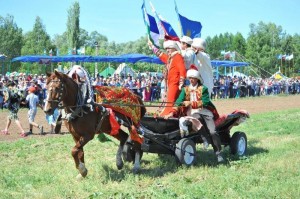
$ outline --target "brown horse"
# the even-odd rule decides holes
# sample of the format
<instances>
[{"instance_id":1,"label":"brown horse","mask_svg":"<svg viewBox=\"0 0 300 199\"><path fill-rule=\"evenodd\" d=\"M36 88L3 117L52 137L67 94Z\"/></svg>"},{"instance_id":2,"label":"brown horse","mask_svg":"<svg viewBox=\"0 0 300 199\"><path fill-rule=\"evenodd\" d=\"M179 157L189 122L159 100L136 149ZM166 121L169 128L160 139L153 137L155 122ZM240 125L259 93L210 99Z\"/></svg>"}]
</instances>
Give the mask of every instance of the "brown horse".
<instances>
[{"instance_id":1,"label":"brown horse","mask_svg":"<svg viewBox=\"0 0 300 199\"><path fill-rule=\"evenodd\" d=\"M93 105L91 110L91 105L84 104L83 107L78 106L79 87L77 83L73 79L62 73L56 71L53 73L47 73L47 97L44 108L44 112L47 114L52 114L55 109L60 107L67 117L63 116L65 125L72 135L75 142L75 145L72 150L72 155L74 159L76 167L79 171L79 176L85 177L87 174L87 170L84 163L84 152L83 148L89 141L93 139L95 135L103 132L109 134L112 129L108 115L109 115L107 109L99 104ZM118 169L122 169L123 165L122 154L124 144L129 137L127 133L120 129L119 129L117 134L113 135L113 136L120 141L116 157L116 164ZM133 144L140 147L135 148L135 154L133 172L138 172L140 168L140 160L142 153L140 145ZM118 121L124 122L131 133L133 123L131 118L122 114L115 112ZM138 102L137 106L140 110L140 118L145 114L146 110L141 99L138 96Z\"/></svg>"}]
</instances>

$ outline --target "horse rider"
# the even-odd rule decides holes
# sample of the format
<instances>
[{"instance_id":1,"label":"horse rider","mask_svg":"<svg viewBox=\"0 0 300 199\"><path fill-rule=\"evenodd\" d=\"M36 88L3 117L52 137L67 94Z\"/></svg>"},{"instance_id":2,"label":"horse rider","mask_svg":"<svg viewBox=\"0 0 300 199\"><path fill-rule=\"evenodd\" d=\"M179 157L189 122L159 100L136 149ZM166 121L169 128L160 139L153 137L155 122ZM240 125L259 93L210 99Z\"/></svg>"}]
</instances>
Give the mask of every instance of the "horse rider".
<instances>
[{"instance_id":1,"label":"horse rider","mask_svg":"<svg viewBox=\"0 0 300 199\"><path fill-rule=\"evenodd\" d=\"M89 104L93 104L94 103L93 92L88 72L81 66L79 65L74 65L68 73L68 76L75 80L79 86L79 90L81 91L81 95L79 95L80 99L79 100L79 105L82 106L83 106L87 103Z\"/></svg>"}]
</instances>

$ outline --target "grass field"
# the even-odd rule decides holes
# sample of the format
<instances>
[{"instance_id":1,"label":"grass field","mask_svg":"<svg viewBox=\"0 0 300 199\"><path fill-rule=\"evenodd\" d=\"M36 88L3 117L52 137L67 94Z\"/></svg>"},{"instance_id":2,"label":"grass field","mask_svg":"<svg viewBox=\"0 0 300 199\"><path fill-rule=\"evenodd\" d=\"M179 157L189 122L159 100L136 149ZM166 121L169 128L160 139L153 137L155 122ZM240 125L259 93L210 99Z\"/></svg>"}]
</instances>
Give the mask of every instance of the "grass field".
<instances>
[{"instance_id":1,"label":"grass field","mask_svg":"<svg viewBox=\"0 0 300 199\"><path fill-rule=\"evenodd\" d=\"M96 138L85 146L85 153L86 165L89 171L87 178L80 180L76 180L77 172L71 154L71 149L74 144L70 134L52 137L34 137L7 142L0 142L0 166L0 198L113 198L233 198L300 198L300 127L299 123L300 108L291 110L270 112L266 113L253 114L247 122L237 127L233 128L231 132L238 131L244 131L248 137L248 152L246 157L240 159L230 155L229 149L225 148L224 154L228 162L221 165L217 165L211 146L208 151L203 151L199 144L196 164L191 167L178 167L173 157L167 155L161 156L154 154L144 154L142 161L142 170L139 175L135 175L131 172L132 164L126 163L122 171L118 171L115 165L115 158L118 142L112 138L112 140L102 143Z\"/></svg>"}]
</instances>

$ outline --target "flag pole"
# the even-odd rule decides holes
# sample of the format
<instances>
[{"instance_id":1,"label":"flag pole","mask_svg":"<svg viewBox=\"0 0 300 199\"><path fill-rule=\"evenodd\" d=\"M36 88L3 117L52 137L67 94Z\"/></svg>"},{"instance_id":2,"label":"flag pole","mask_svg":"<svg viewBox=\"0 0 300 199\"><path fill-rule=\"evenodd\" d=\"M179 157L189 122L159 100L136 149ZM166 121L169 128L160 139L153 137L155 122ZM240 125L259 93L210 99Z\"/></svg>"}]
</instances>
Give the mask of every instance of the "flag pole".
<instances>
[{"instance_id":1,"label":"flag pole","mask_svg":"<svg viewBox=\"0 0 300 199\"><path fill-rule=\"evenodd\" d=\"M181 31L180 30L181 34L181 37L184 35L183 32L182 26L179 15L177 6L176 1L177 0L174 0L175 10L176 11L179 23L179 27Z\"/></svg>"}]
</instances>

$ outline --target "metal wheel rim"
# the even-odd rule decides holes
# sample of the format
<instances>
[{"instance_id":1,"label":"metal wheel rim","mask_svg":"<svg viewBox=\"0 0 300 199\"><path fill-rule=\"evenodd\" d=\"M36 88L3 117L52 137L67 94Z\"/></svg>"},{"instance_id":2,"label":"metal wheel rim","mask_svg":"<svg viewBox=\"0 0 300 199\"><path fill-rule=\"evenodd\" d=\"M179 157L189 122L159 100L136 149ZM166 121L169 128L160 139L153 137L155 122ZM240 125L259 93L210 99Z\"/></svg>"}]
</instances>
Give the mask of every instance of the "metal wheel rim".
<instances>
[{"instance_id":1,"label":"metal wheel rim","mask_svg":"<svg viewBox=\"0 0 300 199\"><path fill-rule=\"evenodd\" d=\"M238 146L237 151L238 155L243 155L245 151L246 147L246 141L244 137L241 137L238 142L238 145L237 148Z\"/></svg>"},{"instance_id":2,"label":"metal wheel rim","mask_svg":"<svg viewBox=\"0 0 300 199\"><path fill-rule=\"evenodd\" d=\"M189 145L185 147L184 154L184 160L187 165L189 165L193 162L194 158L194 151L192 146L190 145Z\"/></svg>"}]
</instances>

